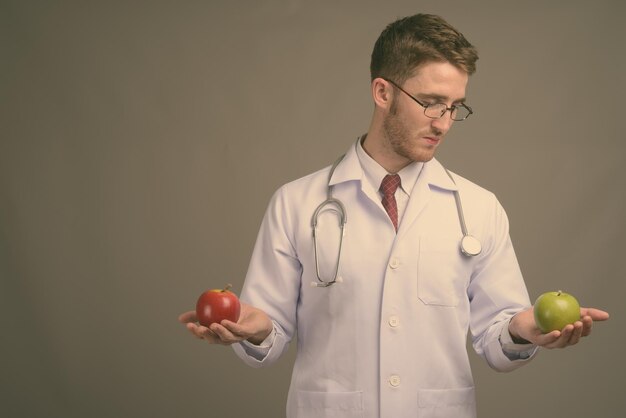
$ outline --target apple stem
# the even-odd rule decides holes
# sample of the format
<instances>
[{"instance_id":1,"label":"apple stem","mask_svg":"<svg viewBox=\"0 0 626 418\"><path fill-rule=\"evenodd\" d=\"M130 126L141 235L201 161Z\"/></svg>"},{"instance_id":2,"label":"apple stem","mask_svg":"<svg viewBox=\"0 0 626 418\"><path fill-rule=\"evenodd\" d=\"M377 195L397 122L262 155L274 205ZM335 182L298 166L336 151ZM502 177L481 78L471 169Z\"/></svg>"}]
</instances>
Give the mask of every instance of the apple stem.
<instances>
[{"instance_id":1,"label":"apple stem","mask_svg":"<svg viewBox=\"0 0 626 418\"><path fill-rule=\"evenodd\" d=\"M561 292L563 291L559 290L558 289L557 296L559 296L563 293Z\"/></svg>"},{"instance_id":2,"label":"apple stem","mask_svg":"<svg viewBox=\"0 0 626 418\"><path fill-rule=\"evenodd\" d=\"M230 289L231 287L232 289L232 284L227 284L225 288L221 291L224 292Z\"/></svg>"}]
</instances>

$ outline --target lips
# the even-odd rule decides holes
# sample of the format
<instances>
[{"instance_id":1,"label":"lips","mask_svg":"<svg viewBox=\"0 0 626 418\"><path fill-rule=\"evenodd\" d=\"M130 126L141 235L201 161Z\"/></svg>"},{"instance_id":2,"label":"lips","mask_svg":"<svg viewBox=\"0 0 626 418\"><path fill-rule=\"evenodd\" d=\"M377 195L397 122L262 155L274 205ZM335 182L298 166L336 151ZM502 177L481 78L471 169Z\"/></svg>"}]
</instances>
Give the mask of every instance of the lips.
<instances>
[{"instance_id":1,"label":"lips","mask_svg":"<svg viewBox=\"0 0 626 418\"><path fill-rule=\"evenodd\" d=\"M426 140L428 144L435 145L439 143L440 142L440 138L438 137L434 137L430 136L428 137L424 137Z\"/></svg>"}]
</instances>

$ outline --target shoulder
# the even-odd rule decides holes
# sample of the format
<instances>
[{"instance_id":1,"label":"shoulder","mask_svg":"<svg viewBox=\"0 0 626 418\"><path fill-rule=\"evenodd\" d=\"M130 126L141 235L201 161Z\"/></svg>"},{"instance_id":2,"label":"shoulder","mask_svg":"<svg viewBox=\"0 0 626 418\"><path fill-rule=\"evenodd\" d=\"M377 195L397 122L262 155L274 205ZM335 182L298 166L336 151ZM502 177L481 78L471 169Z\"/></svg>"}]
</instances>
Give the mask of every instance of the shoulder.
<instances>
[{"instance_id":1,"label":"shoulder","mask_svg":"<svg viewBox=\"0 0 626 418\"><path fill-rule=\"evenodd\" d=\"M317 171L286 183L280 186L274 193L270 201L270 206L275 207L281 207L285 210L294 210L311 202L315 202L325 197L328 186L328 178L330 171L330 165Z\"/></svg>"},{"instance_id":2,"label":"shoulder","mask_svg":"<svg viewBox=\"0 0 626 418\"><path fill-rule=\"evenodd\" d=\"M483 187L471 180L448 169L446 174L446 170L439 162L432 160L429 164L433 162L440 168L430 167L434 171L440 170L438 175L432 176L438 179L439 183L445 188L445 183L441 180L443 176L451 178L454 183L450 190L458 190L458 194L464 211L472 214L472 217L485 218L490 218L506 216L504 209L494 192ZM445 173L442 176L441 172Z\"/></svg>"},{"instance_id":3,"label":"shoulder","mask_svg":"<svg viewBox=\"0 0 626 418\"><path fill-rule=\"evenodd\" d=\"M313 185L322 184L328 184L328 178L330 171L330 166L328 166L309 174L294 180L292 180L282 185L280 189L289 192L296 192L299 190L307 189L309 187Z\"/></svg>"},{"instance_id":4,"label":"shoulder","mask_svg":"<svg viewBox=\"0 0 626 418\"><path fill-rule=\"evenodd\" d=\"M328 183L328 176L330 171L330 167L326 167L317 171L296 179L287 182L280 186L274 193L274 198L278 198L285 199L289 201L301 201L306 198L314 196L325 195Z\"/></svg>"},{"instance_id":5,"label":"shoulder","mask_svg":"<svg viewBox=\"0 0 626 418\"><path fill-rule=\"evenodd\" d=\"M468 194L479 199L495 199L494 193L479 185L463 176L460 175L453 171L446 168L436 159L433 159L424 165L426 166L430 184L441 188L453 190L458 189L460 194Z\"/></svg>"},{"instance_id":6,"label":"shoulder","mask_svg":"<svg viewBox=\"0 0 626 418\"><path fill-rule=\"evenodd\" d=\"M473 195L488 199L496 199L495 194L491 191L464 177L454 172L450 171L450 172L454 179L460 192L463 193L469 193Z\"/></svg>"}]
</instances>

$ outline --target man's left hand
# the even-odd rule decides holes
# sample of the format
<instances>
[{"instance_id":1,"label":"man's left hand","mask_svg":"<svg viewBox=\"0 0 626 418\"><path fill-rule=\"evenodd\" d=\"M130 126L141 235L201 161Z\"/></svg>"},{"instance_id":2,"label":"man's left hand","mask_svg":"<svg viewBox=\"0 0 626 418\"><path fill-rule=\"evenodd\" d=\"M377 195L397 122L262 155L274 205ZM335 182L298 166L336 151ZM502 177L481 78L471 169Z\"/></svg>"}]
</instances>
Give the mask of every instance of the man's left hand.
<instances>
[{"instance_id":1,"label":"man's left hand","mask_svg":"<svg viewBox=\"0 0 626 418\"><path fill-rule=\"evenodd\" d=\"M593 308L581 308L581 319L573 324L566 325L561 331L556 330L545 334L542 333L535 323L534 316L533 307L516 314L511 320L509 324L509 331L514 341L525 340L535 345L550 349L555 348L564 348L578 343L582 337L586 337L590 334L595 321L605 321L609 319L608 312Z\"/></svg>"}]
</instances>

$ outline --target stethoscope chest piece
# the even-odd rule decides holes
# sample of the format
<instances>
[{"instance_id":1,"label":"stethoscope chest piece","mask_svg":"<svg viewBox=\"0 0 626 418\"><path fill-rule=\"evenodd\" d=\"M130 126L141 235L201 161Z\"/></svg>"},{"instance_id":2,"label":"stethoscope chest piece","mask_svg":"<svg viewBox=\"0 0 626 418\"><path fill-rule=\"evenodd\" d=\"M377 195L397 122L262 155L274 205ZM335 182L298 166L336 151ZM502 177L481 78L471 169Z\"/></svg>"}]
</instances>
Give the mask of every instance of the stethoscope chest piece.
<instances>
[{"instance_id":1,"label":"stethoscope chest piece","mask_svg":"<svg viewBox=\"0 0 626 418\"><path fill-rule=\"evenodd\" d=\"M480 254L482 250L482 247L480 241L472 235L464 235L461 241L460 246L461 251L464 255L469 256L476 256Z\"/></svg>"}]
</instances>

